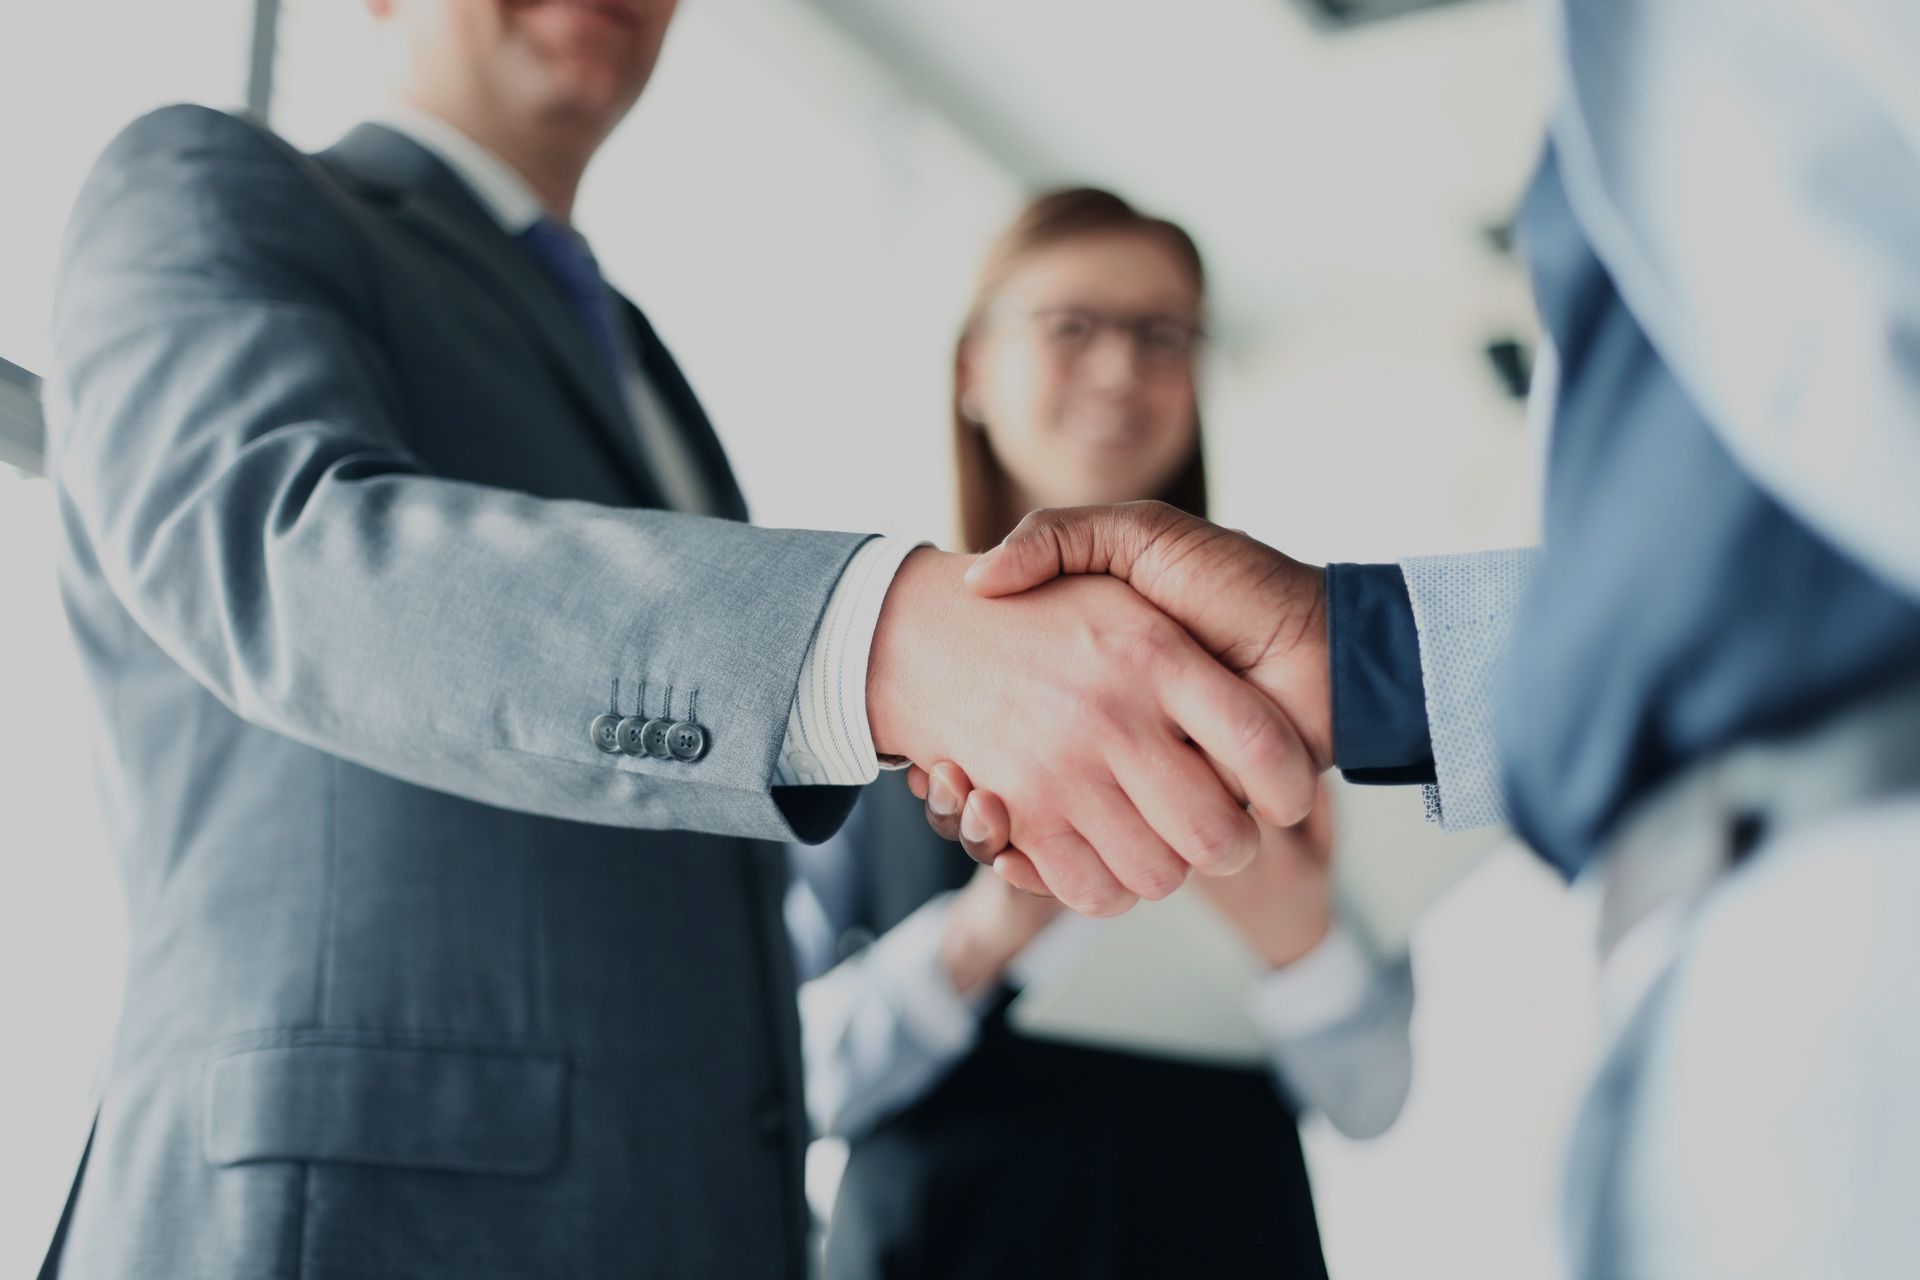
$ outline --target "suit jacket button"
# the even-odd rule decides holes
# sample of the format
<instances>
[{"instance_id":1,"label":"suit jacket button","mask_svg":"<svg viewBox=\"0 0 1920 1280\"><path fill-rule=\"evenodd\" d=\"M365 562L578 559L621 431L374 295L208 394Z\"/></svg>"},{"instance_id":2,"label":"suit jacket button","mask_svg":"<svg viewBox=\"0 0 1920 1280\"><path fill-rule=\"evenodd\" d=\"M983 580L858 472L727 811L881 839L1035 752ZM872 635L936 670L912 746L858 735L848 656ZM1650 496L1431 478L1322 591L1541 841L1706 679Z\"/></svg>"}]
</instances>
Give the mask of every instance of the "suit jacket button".
<instances>
[{"instance_id":1,"label":"suit jacket button","mask_svg":"<svg viewBox=\"0 0 1920 1280\"><path fill-rule=\"evenodd\" d=\"M672 754L668 742L673 722L664 717L647 720L642 731L645 754L658 759L670 759Z\"/></svg>"},{"instance_id":2,"label":"suit jacket button","mask_svg":"<svg viewBox=\"0 0 1920 1280\"><path fill-rule=\"evenodd\" d=\"M647 722L642 717L634 716L620 720L617 727L617 742L618 750L632 756L646 755L644 743L644 727Z\"/></svg>"},{"instance_id":3,"label":"suit jacket button","mask_svg":"<svg viewBox=\"0 0 1920 1280\"><path fill-rule=\"evenodd\" d=\"M690 721L684 721L672 725L667 736L667 745L674 759L684 762L692 762L701 758L708 746L708 736L703 727Z\"/></svg>"},{"instance_id":4,"label":"suit jacket button","mask_svg":"<svg viewBox=\"0 0 1920 1280\"><path fill-rule=\"evenodd\" d=\"M617 754L622 750L618 735L619 716L611 714L602 714L592 720L590 726L590 736L597 749L608 754Z\"/></svg>"}]
</instances>

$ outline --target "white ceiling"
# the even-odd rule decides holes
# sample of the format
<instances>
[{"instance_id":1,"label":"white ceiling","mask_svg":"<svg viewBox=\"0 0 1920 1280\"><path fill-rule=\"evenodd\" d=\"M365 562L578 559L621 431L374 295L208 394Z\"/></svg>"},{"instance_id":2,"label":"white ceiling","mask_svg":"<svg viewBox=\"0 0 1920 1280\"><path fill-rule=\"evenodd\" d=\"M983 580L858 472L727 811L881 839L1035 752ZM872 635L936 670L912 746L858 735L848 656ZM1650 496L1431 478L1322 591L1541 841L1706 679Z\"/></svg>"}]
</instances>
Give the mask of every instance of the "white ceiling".
<instances>
[{"instance_id":1,"label":"white ceiling","mask_svg":"<svg viewBox=\"0 0 1920 1280\"><path fill-rule=\"evenodd\" d=\"M1407 303L1422 309L1513 295L1517 286L1480 234L1512 211L1537 147L1549 76L1535 11L1517 0L1477 0L1348 32L1317 31L1285 0L805 0L863 45L1024 180L1036 185L1084 180L1111 186L1151 209L1186 221L1209 255L1223 327L1244 340L1276 325L1297 326L1334 310Z\"/></svg>"}]
</instances>

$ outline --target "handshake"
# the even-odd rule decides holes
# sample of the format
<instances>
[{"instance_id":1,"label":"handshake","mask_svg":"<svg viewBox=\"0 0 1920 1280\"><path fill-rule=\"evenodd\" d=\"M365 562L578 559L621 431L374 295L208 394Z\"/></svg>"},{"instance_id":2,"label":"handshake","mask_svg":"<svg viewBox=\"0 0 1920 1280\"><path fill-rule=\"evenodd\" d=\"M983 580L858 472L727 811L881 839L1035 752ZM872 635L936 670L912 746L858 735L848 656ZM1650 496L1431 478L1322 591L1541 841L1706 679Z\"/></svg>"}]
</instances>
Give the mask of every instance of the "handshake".
<instances>
[{"instance_id":1,"label":"handshake","mask_svg":"<svg viewBox=\"0 0 1920 1280\"><path fill-rule=\"evenodd\" d=\"M913 787L936 826L1018 888L1052 896L1085 915L1112 915L1180 888L1190 870L1225 876L1247 866L1261 845L1263 826L1292 827L1309 813L1333 751L1323 574L1238 532L1223 529L1158 502L1034 512L996 549L977 559L929 550L913 552L894 580L876 630L868 674L868 718L877 750L914 761Z\"/></svg>"}]
</instances>

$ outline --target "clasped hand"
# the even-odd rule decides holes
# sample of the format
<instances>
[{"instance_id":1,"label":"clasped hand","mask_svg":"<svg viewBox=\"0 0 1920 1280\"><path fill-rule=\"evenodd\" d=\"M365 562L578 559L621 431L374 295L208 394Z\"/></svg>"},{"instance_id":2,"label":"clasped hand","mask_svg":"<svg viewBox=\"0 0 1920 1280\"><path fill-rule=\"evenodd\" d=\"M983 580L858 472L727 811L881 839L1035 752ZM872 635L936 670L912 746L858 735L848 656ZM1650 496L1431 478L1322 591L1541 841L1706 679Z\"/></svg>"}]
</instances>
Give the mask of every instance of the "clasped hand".
<instances>
[{"instance_id":1,"label":"clasped hand","mask_svg":"<svg viewBox=\"0 0 1920 1280\"><path fill-rule=\"evenodd\" d=\"M926 550L909 557L887 598L869 665L869 716L876 746L914 761L912 784L935 826L1022 890L1050 895L1086 915L1110 915L1176 890L1191 872L1230 874L1251 862L1268 828L1293 826L1307 816L1331 753L1322 574L1256 541L1154 502L1034 513L998 548L975 561Z\"/></svg>"}]
</instances>

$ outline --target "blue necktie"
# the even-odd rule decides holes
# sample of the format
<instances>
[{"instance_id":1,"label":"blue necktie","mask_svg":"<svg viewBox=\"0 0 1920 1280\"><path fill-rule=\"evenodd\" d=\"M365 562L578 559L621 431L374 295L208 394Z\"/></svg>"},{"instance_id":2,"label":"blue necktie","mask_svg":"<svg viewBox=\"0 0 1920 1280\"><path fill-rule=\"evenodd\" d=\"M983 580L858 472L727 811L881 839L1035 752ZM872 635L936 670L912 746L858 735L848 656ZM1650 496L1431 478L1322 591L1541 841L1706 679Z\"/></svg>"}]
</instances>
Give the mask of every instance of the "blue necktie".
<instances>
[{"instance_id":1,"label":"blue necktie","mask_svg":"<svg viewBox=\"0 0 1920 1280\"><path fill-rule=\"evenodd\" d=\"M607 291L597 263L584 241L574 232L549 218L542 218L518 237L548 269L587 330L609 373L618 379L623 363Z\"/></svg>"}]
</instances>

